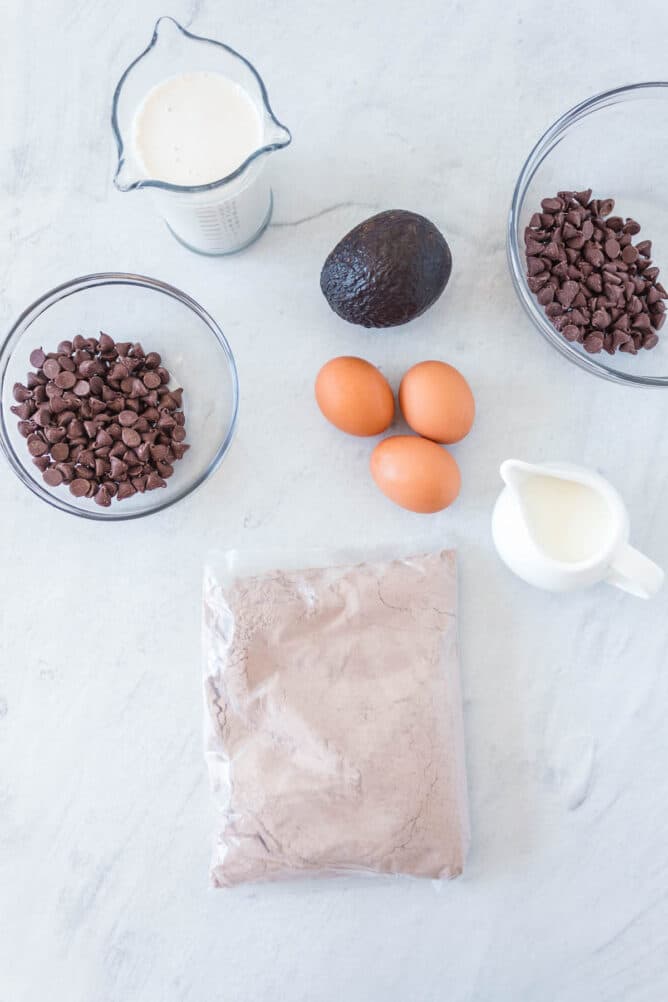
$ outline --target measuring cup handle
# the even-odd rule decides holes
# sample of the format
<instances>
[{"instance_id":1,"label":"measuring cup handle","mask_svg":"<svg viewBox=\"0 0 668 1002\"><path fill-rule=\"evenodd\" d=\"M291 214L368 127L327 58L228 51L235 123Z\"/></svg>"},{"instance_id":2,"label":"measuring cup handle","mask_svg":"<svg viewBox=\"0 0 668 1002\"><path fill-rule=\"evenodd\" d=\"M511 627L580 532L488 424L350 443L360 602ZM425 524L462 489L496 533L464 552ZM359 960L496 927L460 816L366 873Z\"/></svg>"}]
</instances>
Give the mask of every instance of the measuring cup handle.
<instances>
[{"instance_id":1,"label":"measuring cup handle","mask_svg":"<svg viewBox=\"0 0 668 1002\"><path fill-rule=\"evenodd\" d=\"M627 544L619 551L614 560L606 581L622 590L645 599L649 598L661 588L664 580L664 571L656 564L647 557L631 546Z\"/></svg>"}]
</instances>

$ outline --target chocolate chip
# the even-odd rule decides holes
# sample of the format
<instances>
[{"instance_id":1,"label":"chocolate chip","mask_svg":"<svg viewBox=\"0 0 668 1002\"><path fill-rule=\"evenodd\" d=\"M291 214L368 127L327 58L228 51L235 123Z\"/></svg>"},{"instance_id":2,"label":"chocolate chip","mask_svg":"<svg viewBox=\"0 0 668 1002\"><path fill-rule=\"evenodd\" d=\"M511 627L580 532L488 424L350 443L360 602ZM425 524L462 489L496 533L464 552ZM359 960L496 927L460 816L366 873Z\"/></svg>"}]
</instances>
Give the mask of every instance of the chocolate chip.
<instances>
[{"instance_id":1,"label":"chocolate chip","mask_svg":"<svg viewBox=\"0 0 668 1002\"><path fill-rule=\"evenodd\" d=\"M10 409L13 414L14 414L22 420L25 420L31 417L35 413L36 407L29 399L18 405L12 405Z\"/></svg>"},{"instance_id":2,"label":"chocolate chip","mask_svg":"<svg viewBox=\"0 0 668 1002\"><path fill-rule=\"evenodd\" d=\"M136 423L138 419L138 415L133 409L124 409L119 413L118 418L119 424L124 427L130 427Z\"/></svg>"},{"instance_id":3,"label":"chocolate chip","mask_svg":"<svg viewBox=\"0 0 668 1002\"><path fill-rule=\"evenodd\" d=\"M100 446L111 446L113 443L113 439L109 433L109 432L100 427L96 434L95 439L95 445L99 447Z\"/></svg>"},{"instance_id":4,"label":"chocolate chip","mask_svg":"<svg viewBox=\"0 0 668 1002\"><path fill-rule=\"evenodd\" d=\"M43 479L49 486L56 487L63 483L63 476L61 472L55 468L49 468L43 474Z\"/></svg>"},{"instance_id":5,"label":"chocolate chip","mask_svg":"<svg viewBox=\"0 0 668 1002\"><path fill-rule=\"evenodd\" d=\"M28 437L27 442L29 452L34 457L42 456L49 451L48 446L44 439L37 434L33 434Z\"/></svg>"},{"instance_id":6,"label":"chocolate chip","mask_svg":"<svg viewBox=\"0 0 668 1002\"><path fill-rule=\"evenodd\" d=\"M148 389L155 389L161 385L161 379L159 374L155 371L149 371L144 375L143 380L144 386Z\"/></svg>"},{"instance_id":7,"label":"chocolate chip","mask_svg":"<svg viewBox=\"0 0 668 1002\"><path fill-rule=\"evenodd\" d=\"M99 373L98 368L98 364L95 360L82 361L78 368L78 374L82 379L87 379Z\"/></svg>"},{"instance_id":8,"label":"chocolate chip","mask_svg":"<svg viewBox=\"0 0 668 1002\"><path fill-rule=\"evenodd\" d=\"M552 286L546 286L545 289L541 289L541 290L537 297L538 301L542 307L546 307L551 304L555 297L555 292Z\"/></svg>"},{"instance_id":9,"label":"chocolate chip","mask_svg":"<svg viewBox=\"0 0 668 1002\"><path fill-rule=\"evenodd\" d=\"M164 430L169 430L175 427L176 423L173 417L167 412L163 412L159 418L157 425L159 429Z\"/></svg>"},{"instance_id":10,"label":"chocolate chip","mask_svg":"<svg viewBox=\"0 0 668 1002\"><path fill-rule=\"evenodd\" d=\"M51 450L51 457L56 462L65 462L69 456L69 447L67 443L63 442L58 442L53 444Z\"/></svg>"},{"instance_id":11,"label":"chocolate chip","mask_svg":"<svg viewBox=\"0 0 668 1002\"><path fill-rule=\"evenodd\" d=\"M561 288L557 293L557 298L563 307L570 307L572 304L580 289L580 285L576 282L571 280L565 282ZM164 406L169 407L169 403L163 400ZM174 400L174 410L176 406L176 402Z\"/></svg>"},{"instance_id":12,"label":"chocolate chip","mask_svg":"<svg viewBox=\"0 0 668 1002\"><path fill-rule=\"evenodd\" d=\"M605 258L603 253L599 246L591 243L586 243L584 250L584 255L586 260L595 267L600 268L604 264Z\"/></svg>"},{"instance_id":13,"label":"chocolate chip","mask_svg":"<svg viewBox=\"0 0 668 1002\"><path fill-rule=\"evenodd\" d=\"M111 475L114 480L118 481L127 477L128 465L126 462L114 456L110 461L110 465Z\"/></svg>"},{"instance_id":14,"label":"chocolate chip","mask_svg":"<svg viewBox=\"0 0 668 1002\"><path fill-rule=\"evenodd\" d=\"M156 472L151 472L148 476L146 482L146 489L149 490L166 487L167 485L165 480Z\"/></svg>"},{"instance_id":15,"label":"chocolate chip","mask_svg":"<svg viewBox=\"0 0 668 1002\"><path fill-rule=\"evenodd\" d=\"M65 482L68 483L73 479L74 473L74 465L69 462L59 462L54 465L61 473Z\"/></svg>"},{"instance_id":16,"label":"chocolate chip","mask_svg":"<svg viewBox=\"0 0 668 1002\"><path fill-rule=\"evenodd\" d=\"M48 358L44 363L43 371L49 380L54 380L61 370L61 367L57 360Z\"/></svg>"},{"instance_id":17,"label":"chocolate chip","mask_svg":"<svg viewBox=\"0 0 668 1002\"><path fill-rule=\"evenodd\" d=\"M30 364L36 369L41 369L47 357L41 348L33 350L30 355Z\"/></svg>"},{"instance_id":18,"label":"chocolate chip","mask_svg":"<svg viewBox=\"0 0 668 1002\"><path fill-rule=\"evenodd\" d=\"M14 400L18 403L22 403L32 398L32 391L22 384L20 383L15 383L12 392Z\"/></svg>"},{"instance_id":19,"label":"chocolate chip","mask_svg":"<svg viewBox=\"0 0 668 1002\"><path fill-rule=\"evenodd\" d=\"M104 486L100 486L94 495L94 500L96 504L105 507L109 507L111 504L111 496L108 490Z\"/></svg>"},{"instance_id":20,"label":"chocolate chip","mask_svg":"<svg viewBox=\"0 0 668 1002\"><path fill-rule=\"evenodd\" d=\"M153 459L163 461L167 458L168 450L167 445L154 445L150 447L150 453Z\"/></svg>"},{"instance_id":21,"label":"chocolate chip","mask_svg":"<svg viewBox=\"0 0 668 1002\"><path fill-rule=\"evenodd\" d=\"M611 322L611 317L605 309L598 309L593 313L591 322L593 327L603 330L608 327Z\"/></svg>"},{"instance_id":22,"label":"chocolate chip","mask_svg":"<svg viewBox=\"0 0 668 1002\"><path fill-rule=\"evenodd\" d=\"M132 448L135 448L141 444L141 437L139 433L132 428L127 427L122 430L122 440L125 445Z\"/></svg>"},{"instance_id":23,"label":"chocolate chip","mask_svg":"<svg viewBox=\"0 0 668 1002\"><path fill-rule=\"evenodd\" d=\"M55 384L62 389L70 389L76 385L77 381L76 377L74 373L64 369L55 377Z\"/></svg>"},{"instance_id":24,"label":"chocolate chip","mask_svg":"<svg viewBox=\"0 0 668 1002\"><path fill-rule=\"evenodd\" d=\"M134 495L137 491L137 490L132 483L126 480L120 483L118 487L117 499L120 501L128 498Z\"/></svg>"},{"instance_id":25,"label":"chocolate chip","mask_svg":"<svg viewBox=\"0 0 668 1002\"><path fill-rule=\"evenodd\" d=\"M130 397L135 399L146 395L146 387L144 382L140 379L135 377L131 381L131 386Z\"/></svg>"},{"instance_id":26,"label":"chocolate chip","mask_svg":"<svg viewBox=\"0 0 668 1002\"><path fill-rule=\"evenodd\" d=\"M543 245L539 242L535 240L531 240L526 243L525 251L527 256L535 256L542 255L544 250Z\"/></svg>"},{"instance_id":27,"label":"chocolate chip","mask_svg":"<svg viewBox=\"0 0 668 1002\"><path fill-rule=\"evenodd\" d=\"M584 349L589 353L595 354L600 352L603 347L603 337L592 333L586 336L583 342Z\"/></svg>"},{"instance_id":28,"label":"chocolate chip","mask_svg":"<svg viewBox=\"0 0 668 1002\"><path fill-rule=\"evenodd\" d=\"M607 257L613 260L620 256L621 250L619 242L615 238L610 238L605 242L604 249Z\"/></svg>"}]
</instances>

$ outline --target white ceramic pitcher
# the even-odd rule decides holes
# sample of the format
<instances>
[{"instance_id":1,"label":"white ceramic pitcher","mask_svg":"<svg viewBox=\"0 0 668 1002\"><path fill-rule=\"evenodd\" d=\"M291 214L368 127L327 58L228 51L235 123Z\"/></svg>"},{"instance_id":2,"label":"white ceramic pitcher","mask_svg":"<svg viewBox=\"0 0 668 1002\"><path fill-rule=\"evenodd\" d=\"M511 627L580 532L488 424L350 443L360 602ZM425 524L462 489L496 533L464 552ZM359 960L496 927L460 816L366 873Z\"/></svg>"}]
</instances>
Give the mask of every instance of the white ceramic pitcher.
<instances>
[{"instance_id":1,"label":"white ceramic pitcher","mask_svg":"<svg viewBox=\"0 0 668 1002\"><path fill-rule=\"evenodd\" d=\"M493 538L500 556L512 571L530 584L553 591L564 591L585 587L604 580L638 597L649 598L661 587L665 574L654 562L629 545L629 516L622 498L609 482L592 470L566 463L532 464L512 459L501 464L500 473L506 485L496 502L492 519Z\"/></svg>"}]
</instances>

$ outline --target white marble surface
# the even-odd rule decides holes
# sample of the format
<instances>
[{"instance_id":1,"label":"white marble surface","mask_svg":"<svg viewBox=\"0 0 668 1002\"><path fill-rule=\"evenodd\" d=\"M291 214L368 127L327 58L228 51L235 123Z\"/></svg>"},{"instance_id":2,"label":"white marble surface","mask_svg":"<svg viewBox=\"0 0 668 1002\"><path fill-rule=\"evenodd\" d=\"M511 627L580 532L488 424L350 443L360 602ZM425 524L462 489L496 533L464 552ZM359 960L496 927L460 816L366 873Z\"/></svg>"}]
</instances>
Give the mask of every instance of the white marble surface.
<instances>
[{"instance_id":1,"label":"white marble surface","mask_svg":"<svg viewBox=\"0 0 668 1002\"><path fill-rule=\"evenodd\" d=\"M566 1L555 8L525 0L300 3L134 0L8 0L0 40L2 122L0 320L4 329L37 294L72 276L96 270L131 270L163 278L187 290L215 314L231 341L240 369L242 408L236 443L217 477L188 502L146 522L99 527L64 517L30 496L3 465L0 475L0 993L1 1002L339 1002L464 1002L661 1002L668 996L668 620L665 594L646 604L604 587L569 597L546 597L509 576L492 551L488 524L500 460L511 454L591 463L623 489L633 518L635 543L668 566L668 392L624 390L576 371L532 332L511 291L504 255L504 220L515 176L532 141L557 114L589 93L631 80L665 77L665 5ZM456 544L461 558L461 631L473 832L470 866L464 878L437 891L430 883L344 881L213 893L206 887L211 815L201 749L199 602L201 568L207 548L373 544L413 536L430 545ZM199 260L168 239L142 195L120 195L112 189L113 146L107 118L113 85L163 12L230 42L250 57L264 74L276 112L294 130L294 145L277 160L275 222L259 244L234 260ZM337 353L363 353L395 378L416 359L440 355L463 369L475 387L480 411L475 431L456 451L465 477L461 499L450 512L427 519L396 510L375 491L364 471L370 445L340 436L318 419L310 387L319 364ZM424 212L441 226L451 243L456 269L443 300L412 327L377 337L347 326L329 311L317 287L320 264L338 237L375 209L400 206Z\"/></svg>"}]
</instances>

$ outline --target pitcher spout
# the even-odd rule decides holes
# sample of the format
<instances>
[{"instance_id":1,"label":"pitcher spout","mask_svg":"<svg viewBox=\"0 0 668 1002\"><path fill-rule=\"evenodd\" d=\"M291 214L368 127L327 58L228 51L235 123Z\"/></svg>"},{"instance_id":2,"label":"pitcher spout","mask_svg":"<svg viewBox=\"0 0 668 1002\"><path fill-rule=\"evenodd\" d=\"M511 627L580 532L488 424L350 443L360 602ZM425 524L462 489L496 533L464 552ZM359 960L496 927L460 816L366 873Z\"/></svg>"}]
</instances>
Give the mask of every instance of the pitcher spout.
<instances>
[{"instance_id":1,"label":"pitcher spout","mask_svg":"<svg viewBox=\"0 0 668 1002\"><path fill-rule=\"evenodd\" d=\"M544 468L538 466L521 460L514 459L510 459L503 462L500 467L500 475L507 486L517 494L521 494L522 488L530 477L546 473Z\"/></svg>"}]
</instances>

